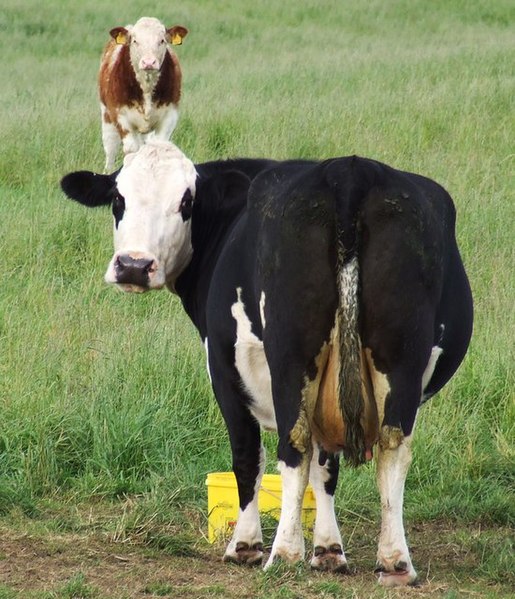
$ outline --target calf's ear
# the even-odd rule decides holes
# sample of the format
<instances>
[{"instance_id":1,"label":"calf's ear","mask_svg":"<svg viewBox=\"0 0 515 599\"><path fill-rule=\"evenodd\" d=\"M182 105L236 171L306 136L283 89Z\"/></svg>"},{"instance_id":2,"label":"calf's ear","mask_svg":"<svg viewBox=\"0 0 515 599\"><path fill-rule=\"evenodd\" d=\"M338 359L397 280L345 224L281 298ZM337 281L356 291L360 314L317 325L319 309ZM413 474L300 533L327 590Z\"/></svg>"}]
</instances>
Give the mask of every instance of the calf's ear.
<instances>
[{"instance_id":1,"label":"calf's ear","mask_svg":"<svg viewBox=\"0 0 515 599\"><path fill-rule=\"evenodd\" d=\"M88 171L78 171L67 174L61 179L61 188L68 197L88 207L94 207L111 204L115 187L115 178L118 172L114 173L110 175L98 174Z\"/></svg>"},{"instance_id":2,"label":"calf's ear","mask_svg":"<svg viewBox=\"0 0 515 599\"><path fill-rule=\"evenodd\" d=\"M174 45L181 45L183 38L185 38L188 32L186 28L182 26L174 26L166 30L168 42Z\"/></svg>"},{"instance_id":3,"label":"calf's ear","mask_svg":"<svg viewBox=\"0 0 515 599\"><path fill-rule=\"evenodd\" d=\"M124 45L128 44L129 40L129 34L128 30L124 27L116 27L112 29L111 28L110 33L111 37L115 40L118 45Z\"/></svg>"}]
</instances>

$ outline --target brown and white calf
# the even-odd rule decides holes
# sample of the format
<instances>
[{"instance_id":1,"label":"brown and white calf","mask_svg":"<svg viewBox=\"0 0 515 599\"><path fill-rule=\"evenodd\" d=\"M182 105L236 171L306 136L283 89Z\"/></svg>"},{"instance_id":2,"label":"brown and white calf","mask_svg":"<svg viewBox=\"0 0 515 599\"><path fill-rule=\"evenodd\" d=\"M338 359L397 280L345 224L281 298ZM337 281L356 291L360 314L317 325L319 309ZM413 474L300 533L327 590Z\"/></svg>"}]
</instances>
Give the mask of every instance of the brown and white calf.
<instances>
[{"instance_id":1,"label":"brown and white calf","mask_svg":"<svg viewBox=\"0 0 515 599\"><path fill-rule=\"evenodd\" d=\"M121 142L124 154L137 151L149 135L154 135L159 139L168 140L177 123L179 102L181 93L181 71L178 59L169 46L181 44L188 31L182 26L165 27L157 18L142 17L135 24L110 29L111 38L103 52L99 74L99 87L102 121L102 141L106 157L105 172L114 170L116 156Z\"/></svg>"}]
</instances>

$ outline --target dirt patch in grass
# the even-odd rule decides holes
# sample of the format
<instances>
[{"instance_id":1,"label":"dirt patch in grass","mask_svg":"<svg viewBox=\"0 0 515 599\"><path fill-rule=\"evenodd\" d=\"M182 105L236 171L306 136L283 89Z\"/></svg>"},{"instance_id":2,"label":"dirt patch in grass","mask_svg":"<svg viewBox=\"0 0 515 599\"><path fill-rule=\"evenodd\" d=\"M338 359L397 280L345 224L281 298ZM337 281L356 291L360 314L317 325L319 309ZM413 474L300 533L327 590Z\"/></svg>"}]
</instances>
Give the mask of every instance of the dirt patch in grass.
<instances>
[{"instance_id":1,"label":"dirt patch in grass","mask_svg":"<svg viewBox=\"0 0 515 599\"><path fill-rule=\"evenodd\" d=\"M422 583L418 588L386 590L378 586L373 573L376 537L367 529L355 530L349 542L348 556L354 572L345 576L311 572L308 567L279 567L265 573L259 568L247 568L221 563L222 547L209 545L201 541L195 547L195 555L173 555L136 540L115 541L112 533L93 531L82 533L27 532L5 524L0 527L0 598L33 599L89 598L116 599L169 597L200 598L208 597L281 599L342 597L346 598L403 597L512 597L509 577L514 573L506 572L506 579L485 569L485 553L509 539L510 531L503 529L458 528L444 523L428 523L410 528L409 535L414 560ZM483 538L492 540L491 544L479 542Z\"/></svg>"}]
</instances>

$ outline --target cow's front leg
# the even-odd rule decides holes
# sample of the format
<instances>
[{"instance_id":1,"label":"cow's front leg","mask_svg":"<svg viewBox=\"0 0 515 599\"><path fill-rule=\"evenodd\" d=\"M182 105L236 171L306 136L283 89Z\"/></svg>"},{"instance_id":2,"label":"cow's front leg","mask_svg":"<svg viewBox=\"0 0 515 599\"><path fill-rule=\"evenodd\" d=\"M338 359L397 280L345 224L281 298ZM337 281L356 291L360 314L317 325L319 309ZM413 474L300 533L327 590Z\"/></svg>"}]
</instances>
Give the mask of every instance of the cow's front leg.
<instances>
[{"instance_id":1,"label":"cow's front leg","mask_svg":"<svg viewBox=\"0 0 515 599\"><path fill-rule=\"evenodd\" d=\"M261 563L263 555L262 533L258 508L258 495L265 464L265 457L264 447L262 446L258 449L259 461L259 468L257 477L251 477L245 465L241 460L235 459L233 467L237 481L240 500L239 516L230 542L227 547L224 556L224 561L252 565Z\"/></svg>"},{"instance_id":2,"label":"cow's front leg","mask_svg":"<svg viewBox=\"0 0 515 599\"><path fill-rule=\"evenodd\" d=\"M381 530L378 547L376 571L379 575L379 582L385 586L399 586L412 584L416 583L417 575L411 561L405 537L403 522L403 498L405 481L411 460L411 437L405 437L397 448L378 448L377 479L381 500L381 511L382 515Z\"/></svg>"},{"instance_id":3,"label":"cow's front leg","mask_svg":"<svg viewBox=\"0 0 515 599\"><path fill-rule=\"evenodd\" d=\"M315 442L309 478L316 497L316 517L313 538L313 556L310 563L312 569L344 573L348 572L347 561L343 549L343 545L334 510L334 495L337 483L339 468L338 456L321 451Z\"/></svg>"},{"instance_id":4,"label":"cow's front leg","mask_svg":"<svg viewBox=\"0 0 515 599\"><path fill-rule=\"evenodd\" d=\"M238 490L240 506L238 519L231 540L226 549L223 559L227 562L252 565L261 563L263 555L262 533L258 508L258 494L265 465L265 452L260 440L260 433L259 426L250 414L245 405L237 404L231 407L229 415L227 409L223 411L227 422L233 457L233 469L236 479Z\"/></svg>"}]
</instances>

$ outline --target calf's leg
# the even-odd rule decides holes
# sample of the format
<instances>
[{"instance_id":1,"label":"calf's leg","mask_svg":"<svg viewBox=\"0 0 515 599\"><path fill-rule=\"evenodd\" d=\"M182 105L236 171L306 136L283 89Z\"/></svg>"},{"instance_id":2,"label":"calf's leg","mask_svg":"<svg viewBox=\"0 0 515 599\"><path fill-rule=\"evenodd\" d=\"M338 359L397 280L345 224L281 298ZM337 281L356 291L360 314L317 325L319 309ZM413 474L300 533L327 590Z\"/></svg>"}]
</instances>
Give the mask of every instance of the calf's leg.
<instances>
[{"instance_id":1,"label":"calf's leg","mask_svg":"<svg viewBox=\"0 0 515 599\"><path fill-rule=\"evenodd\" d=\"M114 172L116 156L120 146L121 138L119 132L107 113L105 108L102 104L101 108L102 122L102 141L105 154L105 161L104 172L107 173Z\"/></svg>"}]
</instances>

